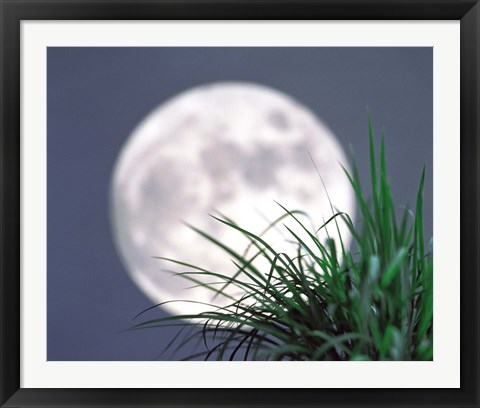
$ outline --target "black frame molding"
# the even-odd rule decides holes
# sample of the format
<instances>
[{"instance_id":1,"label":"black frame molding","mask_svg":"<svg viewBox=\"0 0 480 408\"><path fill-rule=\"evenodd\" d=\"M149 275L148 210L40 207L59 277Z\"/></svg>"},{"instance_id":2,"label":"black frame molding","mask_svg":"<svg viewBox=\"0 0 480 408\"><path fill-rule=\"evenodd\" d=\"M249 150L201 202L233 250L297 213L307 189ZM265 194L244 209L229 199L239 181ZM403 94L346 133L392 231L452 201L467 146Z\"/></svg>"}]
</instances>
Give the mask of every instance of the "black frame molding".
<instances>
[{"instance_id":1,"label":"black frame molding","mask_svg":"<svg viewBox=\"0 0 480 408\"><path fill-rule=\"evenodd\" d=\"M378 406L401 407L479 407L479 344L480 321L478 296L480 292L479 279L479 211L480 63L480 4L477 0L187 0L0 0L0 267L0 407L7 407L108 407L210 407L366 407ZM131 20L209 19L230 20L365 20L461 20L461 301L461 389L254 389L247 390L222 389L20 389L20 112L20 20Z\"/></svg>"}]
</instances>

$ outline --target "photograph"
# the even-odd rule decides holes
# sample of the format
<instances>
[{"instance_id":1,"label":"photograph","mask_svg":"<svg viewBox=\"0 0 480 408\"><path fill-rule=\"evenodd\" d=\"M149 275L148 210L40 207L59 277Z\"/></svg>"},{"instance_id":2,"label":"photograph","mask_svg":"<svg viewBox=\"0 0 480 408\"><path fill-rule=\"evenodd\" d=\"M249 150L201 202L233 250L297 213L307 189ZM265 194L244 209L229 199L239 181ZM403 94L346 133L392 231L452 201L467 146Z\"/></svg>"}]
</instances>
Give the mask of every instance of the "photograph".
<instances>
[{"instance_id":1,"label":"photograph","mask_svg":"<svg viewBox=\"0 0 480 408\"><path fill-rule=\"evenodd\" d=\"M0 0L0 408L29 407L204 407L241 408L304 407L479 408L479 305L480 65L480 0L303 0L293 1L141 0Z\"/></svg>"},{"instance_id":2,"label":"photograph","mask_svg":"<svg viewBox=\"0 0 480 408\"><path fill-rule=\"evenodd\" d=\"M46 49L47 209L47 361L54 361L314 361L435 361L433 315L433 213L433 77L434 47L301 47L297 46L159 47L50 46Z\"/></svg>"}]
</instances>

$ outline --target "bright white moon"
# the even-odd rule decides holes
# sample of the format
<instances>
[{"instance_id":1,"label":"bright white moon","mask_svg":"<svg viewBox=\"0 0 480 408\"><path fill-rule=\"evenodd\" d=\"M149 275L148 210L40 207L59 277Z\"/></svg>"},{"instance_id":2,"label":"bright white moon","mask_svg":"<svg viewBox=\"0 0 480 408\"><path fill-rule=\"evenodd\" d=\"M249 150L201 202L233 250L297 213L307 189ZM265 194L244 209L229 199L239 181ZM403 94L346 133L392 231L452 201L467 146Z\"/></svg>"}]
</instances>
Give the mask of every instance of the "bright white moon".
<instances>
[{"instance_id":1,"label":"bright white moon","mask_svg":"<svg viewBox=\"0 0 480 408\"><path fill-rule=\"evenodd\" d=\"M184 225L184 221L209 233L242 253L248 243L239 233L211 218L208 214L218 210L251 232L258 233L284 212L274 200L291 210L300 209L309 213L313 231L333 214L323 185L309 157L309 152L318 168L334 207L351 215L354 208L352 191L340 164L346 165L344 153L333 135L311 111L286 95L267 87L246 83L217 83L191 89L169 100L150 113L133 132L122 150L114 170L111 192L114 238L127 270L138 287L155 303L178 299L190 300L209 303L214 293L203 287L188 289L193 283L168 273L164 269L187 270L154 258L162 256L184 261L222 274L233 275L237 270L230 256ZM286 241L292 238L284 226L280 225L264 236L278 250L296 256L296 249ZM207 310L203 307L190 303L175 302L164 306L172 313L191 313ZM285 224L305 238L300 227L292 220L284 220ZM225 305L229 303L228 299L217 297L214 304ZM337 234L333 225L327 232L334 238ZM231 287L230 293L237 296L239 291ZM341 232L347 237L347 230L341 226ZM325 239L326 232L318 235ZM215 282L212 278L203 281Z\"/></svg>"}]
</instances>

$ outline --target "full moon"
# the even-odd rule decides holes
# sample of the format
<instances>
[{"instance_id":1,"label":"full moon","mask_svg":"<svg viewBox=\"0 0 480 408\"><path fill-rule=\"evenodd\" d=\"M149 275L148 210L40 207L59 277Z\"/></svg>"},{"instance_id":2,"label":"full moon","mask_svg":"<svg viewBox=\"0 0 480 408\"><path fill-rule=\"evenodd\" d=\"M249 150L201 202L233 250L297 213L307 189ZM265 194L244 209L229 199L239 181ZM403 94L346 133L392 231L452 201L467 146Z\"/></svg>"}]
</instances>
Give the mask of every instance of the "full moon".
<instances>
[{"instance_id":1,"label":"full moon","mask_svg":"<svg viewBox=\"0 0 480 408\"><path fill-rule=\"evenodd\" d=\"M155 304L173 300L185 300L189 302L173 302L163 305L168 312L176 314L196 313L212 309L194 302L211 303L215 293L204 286L199 286L173 273L193 269L169 263L155 257L166 257L192 264L217 273L232 276L238 271L231 256L188 227L187 223L209 234L242 254L249 242L242 234L212 218L209 214L223 214L245 229L258 234L285 212L276 202L290 210L302 210L309 216L299 215L300 219L314 232L337 210L352 214L354 209L353 193L341 165L348 168L343 150L333 134L311 111L289 96L268 87L247 83L228 82L204 85L186 91L163 103L149 114L133 131L121 151L114 169L111 185L111 215L114 240L123 263L134 282ZM309 243L309 239L296 221L288 216L262 237L279 252L286 252L295 258L297 250L284 223ZM318 232L317 236L322 240L339 236L334 224ZM228 297L218 296L212 301L215 305L224 306L232 302ZM194 277L219 289L218 278ZM243 294L231 284L225 292L237 299ZM343 241L349 242L349 235L345 226L339 223ZM265 275L269 272L268 265L264 265Z\"/></svg>"}]
</instances>

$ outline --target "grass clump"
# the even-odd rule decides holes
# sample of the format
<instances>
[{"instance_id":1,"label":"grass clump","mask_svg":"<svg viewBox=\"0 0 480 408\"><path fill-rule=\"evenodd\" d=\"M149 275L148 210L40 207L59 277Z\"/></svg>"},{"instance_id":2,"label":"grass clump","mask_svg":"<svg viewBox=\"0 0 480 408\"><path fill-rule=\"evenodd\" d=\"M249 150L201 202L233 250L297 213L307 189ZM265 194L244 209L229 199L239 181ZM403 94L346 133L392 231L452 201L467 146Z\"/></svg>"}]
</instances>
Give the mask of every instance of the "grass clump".
<instances>
[{"instance_id":1,"label":"grass clump","mask_svg":"<svg viewBox=\"0 0 480 408\"><path fill-rule=\"evenodd\" d=\"M361 187L356 163L352 155L352 171L343 169L355 193L359 214L359 227L355 225L348 214L337 212L316 231L312 231L300 221L301 210L291 211L283 207L284 215L270 226L280 224L286 218L293 219L306 234L307 240L287 226L283 225L291 236L296 253L294 257L277 251L259 235L246 230L226 217L213 217L219 222L245 236L255 252L253 256L241 254L208 234L193 227L201 236L222 249L234 262L239 271L232 277L175 260L166 259L191 270L177 274L196 284L208 287L215 296L223 296L226 286L234 285L245 294L239 299L232 298L229 305L199 314L173 316L145 321L134 327L141 328L177 325L183 328L166 348L174 344L180 349L195 340L204 342L205 351L188 357L224 360L433 360L433 269L432 248L425 247L422 212L425 169L421 175L414 210L406 208L398 214L398 206L393 201L386 170L384 139L383 134L377 155L371 122L369 117L369 130L371 198L367 199ZM345 223L353 240L348 249L342 238L322 241L318 238L319 230L338 227L339 223ZM198 275L222 282L222 287L201 283ZM268 270L257 268L257 261L260 257L268 261Z\"/></svg>"}]
</instances>

